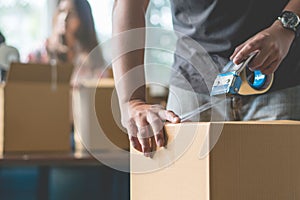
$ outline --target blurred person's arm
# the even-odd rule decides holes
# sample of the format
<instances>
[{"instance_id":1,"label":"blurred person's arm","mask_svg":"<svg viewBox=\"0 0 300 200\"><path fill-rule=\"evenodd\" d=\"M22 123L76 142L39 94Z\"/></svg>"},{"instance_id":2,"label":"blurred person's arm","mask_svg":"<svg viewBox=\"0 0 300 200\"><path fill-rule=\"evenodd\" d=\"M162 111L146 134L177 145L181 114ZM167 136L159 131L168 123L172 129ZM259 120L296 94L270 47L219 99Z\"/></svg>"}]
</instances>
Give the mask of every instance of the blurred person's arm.
<instances>
[{"instance_id":1,"label":"blurred person's arm","mask_svg":"<svg viewBox=\"0 0 300 200\"><path fill-rule=\"evenodd\" d=\"M144 60L145 32L145 14L150 0L115 0L113 12L113 51L115 60L113 62L113 70L116 87L120 103L122 118L122 124L127 130L132 146L138 150L144 152L144 156L150 156L150 152L154 149L155 146L164 146L165 142L163 130L164 121L168 121L176 123L180 121L179 117L170 111L167 111L157 105L152 105L146 104L145 85Z\"/></svg>"}]
</instances>

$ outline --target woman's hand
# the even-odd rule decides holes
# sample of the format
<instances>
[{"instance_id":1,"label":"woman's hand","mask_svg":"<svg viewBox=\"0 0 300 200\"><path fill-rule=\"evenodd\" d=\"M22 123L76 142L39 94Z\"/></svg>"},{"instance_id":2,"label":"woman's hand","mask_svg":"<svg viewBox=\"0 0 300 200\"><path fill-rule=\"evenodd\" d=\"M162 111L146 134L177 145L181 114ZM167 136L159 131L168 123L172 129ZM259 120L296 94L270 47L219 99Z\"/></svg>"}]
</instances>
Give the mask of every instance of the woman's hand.
<instances>
[{"instance_id":1,"label":"woman's hand","mask_svg":"<svg viewBox=\"0 0 300 200\"><path fill-rule=\"evenodd\" d=\"M61 54L67 54L67 53L69 50L68 46L65 44L63 44L61 37L63 37L58 35L54 35L47 39L46 43L46 47L47 51L51 54L55 54L57 56Z\"/></svg>"},{"instance_id":2,"label":"woman's hand","mask_svg":"<svg viewBox=\"0 0 300 200\"><path fill-rule=\"evenodd\" d=\"M131 100L128 105L124 106L127 110L123 110L122 115L122 124L127 130L130 142L133 147L139 151L144 153L145 157L150 157L152 151L154 151L156 146L161 147L166 145L165 137L163 129L164 123L166 121L173 123L180 123L180 118L175 114L171 111L164 110L161 105L151 105L147 104L143 101L139 100Z\"/></svg>"},{"instance_id":3,"label":"woman's hand","mask_svg":"<svg viewBox=\"0 0 300 200\"><path fill-rule=\"evenodd\" d=\"M234 52L230 58L235 64L239 64L246 59L249 54L253 52L258 52L256 56L249 65L250 70L261 70L261 72L268 75L274 73L277 69L282 61L286 56L289 50L293 40L295 36L294 32L283 27L281 23L277 19L272 26L260 32L236 48Z\"/></svg>"}]
</instances>

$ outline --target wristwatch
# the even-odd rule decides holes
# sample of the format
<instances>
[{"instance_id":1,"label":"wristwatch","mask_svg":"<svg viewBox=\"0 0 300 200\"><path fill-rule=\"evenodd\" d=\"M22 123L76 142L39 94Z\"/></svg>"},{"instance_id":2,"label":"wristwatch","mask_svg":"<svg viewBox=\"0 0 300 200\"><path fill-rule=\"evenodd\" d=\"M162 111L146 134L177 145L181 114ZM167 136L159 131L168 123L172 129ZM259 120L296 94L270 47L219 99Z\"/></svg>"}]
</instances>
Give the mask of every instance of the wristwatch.
<instances>
[{"instance_id":1,"label":"wristwatch","mask_svg":"<svg viewBox=\"0 0 300 200\"><path fill-rule=\"evenodd\" d=\"M300 19L298 15L290 11L283 11L279 17L278 16L278 20L282 23L283 27L293 31L295 32L297 38L300 34Z\"/></svg>"}]
</instances>

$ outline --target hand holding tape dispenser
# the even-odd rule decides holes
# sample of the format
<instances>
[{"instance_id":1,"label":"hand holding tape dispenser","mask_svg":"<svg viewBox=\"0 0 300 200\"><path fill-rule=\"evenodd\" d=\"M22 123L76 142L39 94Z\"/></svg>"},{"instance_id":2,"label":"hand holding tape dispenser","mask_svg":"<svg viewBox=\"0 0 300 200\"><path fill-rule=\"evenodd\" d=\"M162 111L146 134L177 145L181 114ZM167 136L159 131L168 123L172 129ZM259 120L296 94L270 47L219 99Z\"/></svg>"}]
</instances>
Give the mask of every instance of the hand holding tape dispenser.
<instances>
[{"instance_id":1,"label":"hand holding tape dispenser","mask_svg":"<svg viewBox=\"0 0 300 200\"><path fill-rule=\"evenodd\" d=\"M235 95L253 95L262 94L266 92L271 88L274 78L274 74L267 75L263 74L258 70L253 71L253 72L249 70L248 65L256 55L258 53L254 52L249 55L249 56L246 60L238 65L234 64L233 61L228 62L224 67L222 71L216 78L212 87L210 95L217 97L221 95L228 95L226 96ZM190 112L184 114L180 116L182 122L187 120L196 115L207 110L213 106L211 102L205 104Z\"/></svg>"}]
</instances>

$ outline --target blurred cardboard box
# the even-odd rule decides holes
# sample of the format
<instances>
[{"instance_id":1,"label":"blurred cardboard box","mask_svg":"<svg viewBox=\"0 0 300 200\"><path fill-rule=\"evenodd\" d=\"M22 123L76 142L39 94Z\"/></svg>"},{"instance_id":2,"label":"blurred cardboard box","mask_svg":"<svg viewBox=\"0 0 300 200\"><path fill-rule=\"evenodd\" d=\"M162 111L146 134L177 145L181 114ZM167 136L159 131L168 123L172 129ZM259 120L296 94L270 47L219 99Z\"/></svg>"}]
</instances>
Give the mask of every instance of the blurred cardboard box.
<instances>
[{"instance_id":1,"label":"blurred cardboard box","mask_svg":"<svg viewBox=\"0 0 300 200\"><path fill-rule=\"evenodd\" d=\"M216 123L186 123L174 125L169 124L165 127L169 140L168 148L158 150L152 159L146 158L132 149L131 164L131 200L163 200L167 199L178 200L186 199L193 200L266 200L300 199L300 122L292 121L275 121L273 122L236 122Z\"/></svg>"},{"instance_id":2,"label":"blurred cardboard box","mask_svg":"<svg viewBox=\"0 0 300 200\"><path fill-rule=\"evenodd\" d=\"M9 152L46 152L51 151L66 152L71 150L71 143L70 137L71 133L70 102L70 79L72 72L72 65L62 65L27 64L15 63L12 64L8 75L6 84L1 86L1 110L0 108L2 141L4 153Z\"/></svg>"},{"instance_id":3,"label":"blurred cardboard box","mask_svg":"<svg viewBox=\"0 0 300 200\"><path fill-rule=\"evenodd\" d=\"M81 86L73 90L73 112L76 137L76 149L81 150L88 149L89 151L106 150L113 150L113 148L119 148L125 150L129 150L128 136L120 123L120 112L119 105L116 93L114 91L114 79L104 78L100 80L91 80L83 81Z\"/></svg>"}]
</instances>

